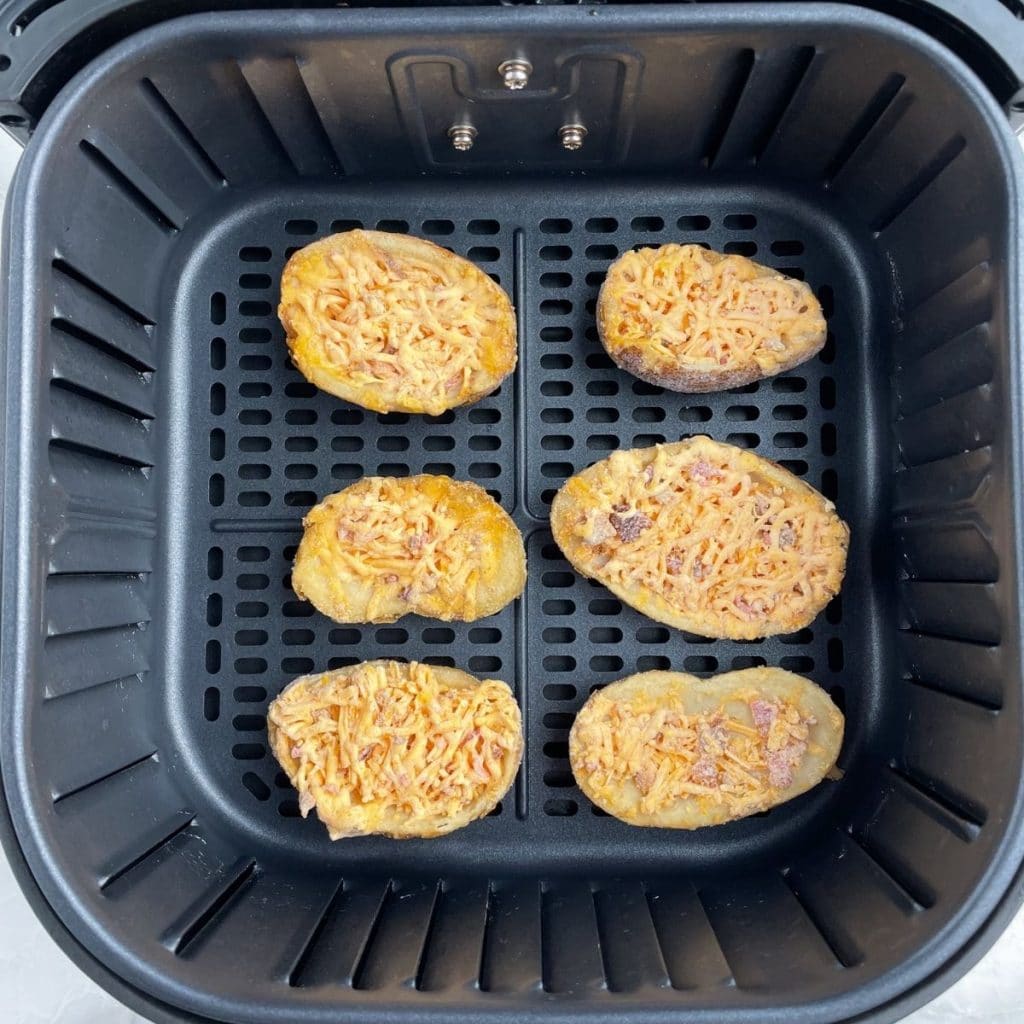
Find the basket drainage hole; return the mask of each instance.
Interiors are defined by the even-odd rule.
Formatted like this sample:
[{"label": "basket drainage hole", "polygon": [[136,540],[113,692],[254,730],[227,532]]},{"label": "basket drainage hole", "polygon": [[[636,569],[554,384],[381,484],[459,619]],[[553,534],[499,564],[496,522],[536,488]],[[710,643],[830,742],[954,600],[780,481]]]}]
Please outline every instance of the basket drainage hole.
[{"label": "basket drainage hole", "polygon": [[210,723],[218,720],[220,713],[220,691],[215,687],[208,687],[204,694],[204,717]]},{"label": "basket drainage hole", "polygon": [[578,805],[576,801],[569,799],[550,799],[544,803],[544,812],[546,816],[565,817],[574,816],[578,811]]},{"label": "basket drainage hole", "polygon": [[258,776],[253,772],[248,772],[243,775],[242,780],[244,787],[260,801],[266,801],[271,796],[271,788]]}]

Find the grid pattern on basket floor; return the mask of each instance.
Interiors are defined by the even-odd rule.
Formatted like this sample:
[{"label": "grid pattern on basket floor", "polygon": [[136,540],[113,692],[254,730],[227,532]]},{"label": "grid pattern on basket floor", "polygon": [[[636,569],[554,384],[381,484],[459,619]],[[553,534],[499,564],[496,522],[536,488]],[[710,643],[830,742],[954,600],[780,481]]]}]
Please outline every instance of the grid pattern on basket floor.
[{"label": "grid pattern on basket floor", "polygon": [[[527,754],[514,795],[486,826],[494,837],[524,824],[556,842],[566,834],[558,821],[588,808],[567,770],[566,739],[573,715],[594,687],[639,670],[666,666],[704,674],[758,664],[777,664],[814,677],[856,716],[858,695],[844,690],[844,623],[840,601],[799,634],[750,644],[710,641],[662,628],[571,571],[545,529],[549,498],[567,476],[616,448],[646,445],[705,432],[776,459],[835,499],[838,491],[838,396],[833,332],[819,358],[783,377],[712,396],[665,393],[612,367],[594,332],[592,309],[609,261],[632,246],[686,240],[760,259],[812,281],[833,324],[852,332],[848,312],[835,313],[846,281],[822,244],[805,239],[800,224],[780,214],[739,212],[729,204],[697,215],[664,205],[624,218],[523,216],[514,224],[482,216],[455,219],[388,208],[388,219],[379,219],[380,201],[339,202],[349,217],[267,215],[224,239],[203,280],[217,283],[205,296],[209,325],[209,389],[195,402],[211,458],[193,460],[194,486],[209,493],[209,526],[200,539],[206,554],[202,706],[196,725],[204,749],[229,752],[215,764],[224,785],[273,831],[272,817],[297,815],[296,800],[265,744],[265,706],[287,681],[303,673],[377,657],[400,657],[449,664],[512,682],[524,704]],[[280,270],[291,251],[326,232],[361,226],[420,234],[472,259],[513,294],[520,325],[520,367],[517,378],[477,405],[433,417],[373,414],[341,402],[307,384],[289,362],[274,304]],[[411,617],[386,626],[336,625],[294,597],[288,575],[304,513],[316,500],[366,474],[403,474],[444,473],[481,483],[514,515],[528,537],[530,578],[521,616],[512,607],[479,624],[447,624]],[[606,830],[629,842],[628,831],[595,812],[573,826]],[[646,832],[644,843],[659,848],[666,838]]]}]

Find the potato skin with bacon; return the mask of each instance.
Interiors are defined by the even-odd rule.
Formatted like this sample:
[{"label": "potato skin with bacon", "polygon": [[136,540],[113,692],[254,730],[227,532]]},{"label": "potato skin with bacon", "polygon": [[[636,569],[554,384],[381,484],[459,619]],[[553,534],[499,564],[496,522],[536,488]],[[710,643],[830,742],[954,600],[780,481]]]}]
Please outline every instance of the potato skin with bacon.
[{"label": "potato skin with bacon", "polygon": [[509,515],[478,484],[453,480],[446,476],[419,475],[405,478],[367,477],[328,497],[308,512],[293,569],[292,586],[296,593],[334,621],[388,623],[410,612],[443,620],[471,621],[492,615],[522,593],[527,575],[523,538]]},{"label": "potato skin with bacon", "polygon": [[793,368],[814,356],[826,342],[826,326],[820,304],[807,284],[739,255],[725,255],[699,246],[672,244],[626,252],[611,265],[597,299],[598,335],[612,360],[628,372],[652,384],[683,393],[705,393],[741,386]]},{"label": "potato skin with bacon", "polygon": [[520,709],[510,689],[503,681],[478,679],[455,668],[379,660],[296,679],[271,703],[268,713],[268,736],[275,757],[298,792],[302,816],[314,808],[333,840],[375,833],[397,838],[435,838],[460,828],[492,811],[511,786],[522,757],[523,741]]},{"label": "potato skin with bacon", "polygon": [[577,571],[604,584],[619,598],[657,621],[703,636],[745,640],[798,630],[809,624],[841,588],[850,533],[830,502],[792,473],[752,452],[700,436],[674,443],[617,452],[567,480],[552,501],[551,522],[554,539]]},{"label": "potato skin with bacon", "polygon": [[471,262],[425,240],[388,232],[354,230],[319,239],[292,255],[283,270],[279,313],[294,364],[309,381],[331,394],[374,411],[437,415],[452,408],[474,402],[495,390],[516,366],[516,320],[509,298],[502,288]]},{"label": "potato skin with bacon", "polygon": [[833,769],[843,740],[844,717],[822,688],[801,677],[778,668],[753,668],[705,678],[669,671],[649,671],[612,683],[593,694],[579,712],[569,735],[571,769],[583,793],[604,811],[632,825],[684,829],[721,824],[772,808],[813,788]]}]

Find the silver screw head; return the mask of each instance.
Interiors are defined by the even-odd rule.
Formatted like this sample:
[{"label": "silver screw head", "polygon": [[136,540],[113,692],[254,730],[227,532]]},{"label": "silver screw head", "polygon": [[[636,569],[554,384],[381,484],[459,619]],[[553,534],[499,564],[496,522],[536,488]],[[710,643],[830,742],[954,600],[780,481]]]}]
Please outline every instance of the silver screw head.
[{"label": "silver screw head", "polygon": [[448,130],[448,136],[454,148],[458,151],[467,151],[471,149],[477,136],[477,131],[472,125],[466,124],[457,124],[451,126]]},{"label": "silver screw head", "polygon": [[559,136],[563,148],[569,151],[575,151],[580,149],[583,145],[588,130],[581,124],[574,123],[563,125],[559,130]]},{"label": "silver screw head", "polygon": [[502,62],[498,67],[498,72],[501,76],[504,85],[507,89],[515,91],[523,89],[527,86],[533,68],[529,61],[519,58],[513,58]]}]

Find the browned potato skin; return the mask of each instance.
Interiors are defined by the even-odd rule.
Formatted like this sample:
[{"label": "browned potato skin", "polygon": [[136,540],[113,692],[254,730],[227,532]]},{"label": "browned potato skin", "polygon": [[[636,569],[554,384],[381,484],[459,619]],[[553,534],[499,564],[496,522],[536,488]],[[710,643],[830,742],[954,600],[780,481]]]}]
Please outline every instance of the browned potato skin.
[{"label": "browned potato skin", "polygon": [[[716,392],[742,386],[789,370],[807,361],[820,351],[826,341],[826,329],[819,302],[806,285],[806,299],[812,311],[816,311],[820,323],[809,328],[786,353],[767,370],[754,361],[721,366],[708,359],[686,363],[679,361],[668,362],[652,353],[644,337],[634,337],[625,344],[615,338],[612,328],[617,319],[619,306],[625,287],[620,275],[623,262],[630,254],[626,253],[611,265],[598,296],[596,319],[599,337],[610,358],[621,368],[642,380],[671,391],[694,394]],[[703,255],[711,264],[726,260],[734,261],[753,277],[785,277],[777,271],[741,256],[704,251]],[[660,250],[679,249],[694,249],[698,246],[661,246]]]},{"label": "browned potato skin", "polygon": [[[842,745],[845,718],[822,688],[802,677],[778,668],[758,667],[702,678],[679,672],[653,671],[636,674],[610,684],[591,696],[578,714],[568,739],[571,768],[581,791],[605,812],[629,824],[646,827],[689,829],[721,824],[764,811],[792,799],[816,786],[833,769]],[[729,706],[729,699],[740,702],[755,696],[782,699],[815,716],[817,723],[811,727],[807,751],[791,785],[781,790],[769,786],[761,799],[751,799],[735,811],[701,796],[683,796],[655,814],[640,811],[641,794],[631,783],[611,792],[595,788],[584,764],[587,754],[581,739],[587,726],[599,712],[604,702],[628,702],[639,694],[654,703],[669,693],[683,694],[688,713],[712,712],[722,704],[748,725],[750,716],[744,702]]]},{"label": "browned potato skin", "polygon": [[421,475],[396,480],[397,485],[409,491],[426,493],[434,502],[447,501],[462,521],[464,534],[477,542],[478,571],[472,594],[442,578],[435,592],[412,599],[402,597],[403,581],[385,585],[387,593],[372,616],[367,610],[379,582],[358,580],[342,571],[335,554],[340,543],[337,534],[338,518],[348,499],[367,491],[373,478],[366,478],[327,498],[308,512],[303,522],[305,530],[296,555],[291,582],[297,595],[312,602],[317,609],[335,621],[345,623],[363,622],[390,623],[410,612],[447,621],[472,621],[494,614],[522,593],[526,579],[526,560],[522,536],[509,515],[478,485],[441,476]]},{"label": "browned potato skin", "polygon": [[[345,812],[332,814],[328,808],[317,807],[317,814],[328,828],[332,839],[346,838],[361,835],[379,834],[395,839],[436,838],[461,828],[491,812],[511,787],[522,758],[523,740],[519,707],[509,690],[509,709],[518,724],[514,739],[516,744],[514,753],[507,758],[502,776],[494,780],[481,790],[477,798],[454,815],[418,817],[394,813],[380,813],[372,822],[347,820]],[[268,736],[272,752],[294,785],[300,763],[292,755],[288,738],[281,733],[270,716],[268,720]],[[448,666],[431,666],[434,675],[444,687],[453,689],[476,687],[482,681],[465,672]],[[304,676],[293,681],[285,690],[324,683],[341,685],[358,666],[349,666],[329,672]],[[400,664],[396,671],[409,674],[412,665]]]},{"label": "browned potato skin", "polygon": [[[476,402],[495,390],[514,369],[517,361],[515,312],[505,291],[472,263],[427,240],[401,234],[357,229],[325,237],[304,247],[290,257],[283,271],[278,315],[286,333],[286,341],[294,364],[309,381],[330,394],[374,411],[438,415],[449,409]],[[318,280],[330,272],[325,262],[329,253],[359,245],[383,252],[387,261],[397,266],[409,258],[456,266],[466,280],[471,281],[499,312],[498,322],[490,334],[479,339],[483,371],[470,386],[463,385],[458,391],[391,398],[378,385],[354,381],[345,375],[344,368],[327,363],[322,352],[323,342],[296,297],[300,292],[316,288]]]},{"label": "browned potato skin", "polygon": [[[849,539],[849,528],[836,515],[836,549],[831,592],[818,606],[810,609],[807,615],[799,618],[778,614],[745,627],[738,623],[726,631],[697,616],[685,614],[666,602],[660,595],[639,586],[621,586],[605,578],[600,571],[589,564],[590,553],[587,545],[574,535],[572,527],[581,511],[586,511],[581,504],[588,477],[598,471],[607,460],[601,460],[565,482],[553,500],[551,508],[551,527],[554,539],[576,571],[587,577],[596,579],[627,604],[653,619],[678,629],[708,637],[743,640],[793,632],[807,626],[822,610],[830,597],[839,591],[844,575]],[[698,436],[675,443],[634,450],[628,454],[636,456],[636,474],[641,473],[658,448],[677,449],[691,448],[695,453],[717,456],[721,450],[728,449],[736,464],[752,474],[759,474],[808,501],[826,502],[825,498],[809,485],[782,467],[749,451]]]}]

